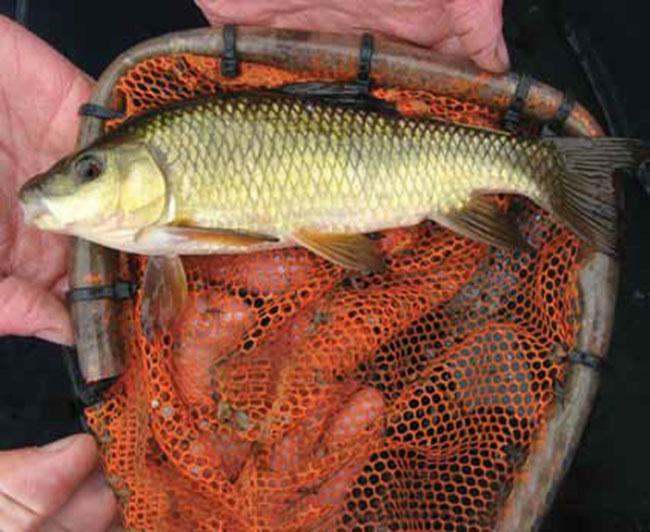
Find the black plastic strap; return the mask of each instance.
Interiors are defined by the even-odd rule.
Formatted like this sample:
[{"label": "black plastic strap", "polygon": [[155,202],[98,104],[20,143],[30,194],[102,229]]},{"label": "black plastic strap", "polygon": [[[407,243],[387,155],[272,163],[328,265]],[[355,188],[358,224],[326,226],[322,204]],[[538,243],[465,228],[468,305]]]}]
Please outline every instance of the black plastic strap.
[{"label": "black plastic strap", "polygon": [[562,102],[555,115],[552,121],[562,127],[564,127],[565,122],[569,117],[575,106],[576,100],[574,95],[569,91],[564,94]]},{"label": "black plastic strap", "polygon": [[331,104],[339,106],[350,106],[358,109],[379,111],[390,114],[397,113],[395,105],[387,101],[375,97],[368,93],[368,87],[354,81],[346,83],[326,82],[301,82],[285,85],[273,90],[279,92],[302,98],[317,100],[320,104]]},{"label": "black plastic strap", "polygon": [[525,74],[520,76],[519,77],[515,92],[508,109],[502,121],[502,125],[505,130],[512,132],[516,130],[519,125],[523,111],[532,83],[532,78]]},{"label": "black plastic strap", "polygon": [[79,114],[83,116],[95,117],[103,120],[107,120],[120,118],[124,118],[124,113],[106,107],[91,103],[85,103],[80,106],[79,110]]},{"label": "black plastic strap", "polygon": [[91,301],[101,299],[108,299],[121,300],[130,299],[135,293],[136,286],[130,282],[119,281],[112,285],[90,286],[78,287],[68,291],[67,296],[68,303],[73,303],[83,301]]},{"label": "black plastic strap", "polygon": [[575,105],[576,101],[574,96],[571,92],[567,91],[564,95],[561,103],[554,117],[549,121],[544,124],[541,134],[544,137],[561,135],[564,130],[565,123],[571,114]]},{"label": "black plastic strap", "polygon": [[374,53],[374,38],[372,34],[364,33],[361,39],[357,77],[357,82],[359,85],[364,86],[367,92],[370,86],[370,75],[372,64],[372,60]]},{"label": "black plastic strap", "polygon": [[277,91],[294,96],[324,99],[356,99],[365,95],[365,91],[355,82],[344,83],[330,82],[298,82],[280,86]]},{"label": "black plastic strap", "polygon": [[239,63],[236,54],[236,26],[232,24],[225,24],[222,31],[224,46],[224,51],[221,60],[221,74],[227,78],[236,78],[239,74]]},{"label": "black plastic strap", "polygon": [[16,4],[15,15],[15,19],[17,23],[27,28],[28,4],[28,0],[17,0]]},{"label": "black plastic strap", "polygon": [[575,350],[569,354],[568,359],[571,363],[575,364],[579,364],[595,370],[600,371],[603,366],[603,362],[602,358],[584,351],[579,350]]}]

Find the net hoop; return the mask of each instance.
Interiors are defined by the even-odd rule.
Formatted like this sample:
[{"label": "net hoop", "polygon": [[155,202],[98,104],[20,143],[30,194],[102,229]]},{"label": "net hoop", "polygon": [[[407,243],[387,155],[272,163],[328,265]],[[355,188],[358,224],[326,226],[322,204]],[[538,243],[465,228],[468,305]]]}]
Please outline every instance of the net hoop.
[{"label": "net hoop", "polygon": [[[599,383],[599,375],[593,364],[573,363],[568,369],[563,398],[552,412],[545,429],[533,447],[500,513],[496,531],[536,530],[553,500],[558,487],[571,462],[589,415]],[[515,75],[497,75],[484,72],[466,61],[452,59],[412,46],[377,37],[375,41],[371,77],[374,84],[426,90],[442,95],[486,104],[505,113],[515,99],[521,79]],[[237,27],[236,51],[238,59],[283,68],[290,71],[309,71],[326,79],[354,80],[358,70],[360,37],[354,36],[254,27]],[[107,298],[72,301],[71,306],[77,346],[77,362],[83,386],[96,386],[118,375],[122,368],[120,357],[121,341],[117,324],[120,307],[119,300]],[[582,310],[576,350],[599,360],[606,356],[612,329],[618,282],[618,265],[613,259],[595,252],[585,262],[580,274]],[[144,42],[119,55],[104,72],[96,86],[90,103],[109,108],[111,94],[116,81],[135,64],[155,56],[184,53],[222,57],[224,50],[224,34],[220,26],[168,34]],[[70,288],[115,286],[119,253],[76,238],[72,246]],[[541,123],[550,122],[565,106],[565,94],[551,87],[528,77],[528,91],[519,108],[523,115]],[[603,135],[602,129],[584,107],[576,103],[564,121],[565,134],[586,137]],[[103,121],[93,116],[83,116],[76,147],[86,146],[101,134]]]}]

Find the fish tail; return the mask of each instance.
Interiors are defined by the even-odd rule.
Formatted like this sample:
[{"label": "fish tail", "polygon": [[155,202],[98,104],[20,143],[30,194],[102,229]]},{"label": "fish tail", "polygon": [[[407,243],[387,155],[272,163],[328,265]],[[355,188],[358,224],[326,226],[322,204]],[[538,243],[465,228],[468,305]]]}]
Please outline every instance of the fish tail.
[{"label": "fish tail", "polygon": [[619,236],[617,226],[619,199],[617,181],[613,174],[618,170],[636,170],[641,161],[650,156],[650,144],[641,140],[602,137],[589,139],[569,138],[548,139],[554,144],[564,163],[564,171],[560,173],[560,194],[556,195],[550,206],[552,212],[560,221],[584,240],[605,254],[617,256],[619,248]]}]

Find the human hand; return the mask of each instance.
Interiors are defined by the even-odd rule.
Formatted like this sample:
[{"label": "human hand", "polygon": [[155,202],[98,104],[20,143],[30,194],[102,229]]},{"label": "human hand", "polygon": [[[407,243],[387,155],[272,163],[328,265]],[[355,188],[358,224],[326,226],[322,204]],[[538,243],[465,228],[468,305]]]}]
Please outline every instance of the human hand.
[{"label": "human hand", "polygon": [[97,446],[90,435],[78,434],[39,448],[34,447],[0,452],[0,530],[4,532],[103,532],[115,529],[116,505],[115,497],[105,482],[97,466]]},{"label": "human hand", "polygon": [[502,33],[502,0],[340,0],[195,0],[211,23],[228,23],[255,24],[306,30],[343,31],[375,31],[399,38],[446,54],[470,58],[479,66],[490,71],[501,72],[507,70],[509,63],[507,48]]},{"label": "human hand", "polygon": [[80,104],[88,100],[92,84],[91,79],[45,43],[7,18],[0,16],[0,49],[4,53],[0,65],[0,335],[10,334],[34,336],[64,344],[72,344],[73,338],[69,315],[61,299],[67,280],[67,266],[68,238],[26,227],[23,223],[17,200],[17,191],[25,180],[35,174],[46,169],[58,159],[73,149],[78,125],[77,111]]}]

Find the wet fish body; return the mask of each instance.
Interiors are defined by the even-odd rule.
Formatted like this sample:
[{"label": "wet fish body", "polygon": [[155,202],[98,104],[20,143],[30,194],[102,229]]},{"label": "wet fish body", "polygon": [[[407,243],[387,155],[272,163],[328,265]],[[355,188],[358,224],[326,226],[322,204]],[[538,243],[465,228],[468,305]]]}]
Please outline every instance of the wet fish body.
[{"label": "wet fish body", "polygon": [[428,218],[474,239],[498,245],[521,245],[521,239],[509,216],[484,197],[495,192],[524,195],[548,211],[583,238],[606,253],[616,251],[615,212],[611,174],[615,168],[632,166],[645,148],[639,141],[623,139],[522,139],[507,134],[430,120],[415,120],[391,113],[274,94],[234,94],[175,104],[133,119],[27,184],[20,195],[27,218],[42,228],[70,233],[120,250],[153,255],[230,253],[302,245],[344,266],[368,270],[380,261],[364,233],[414,224]]}]

